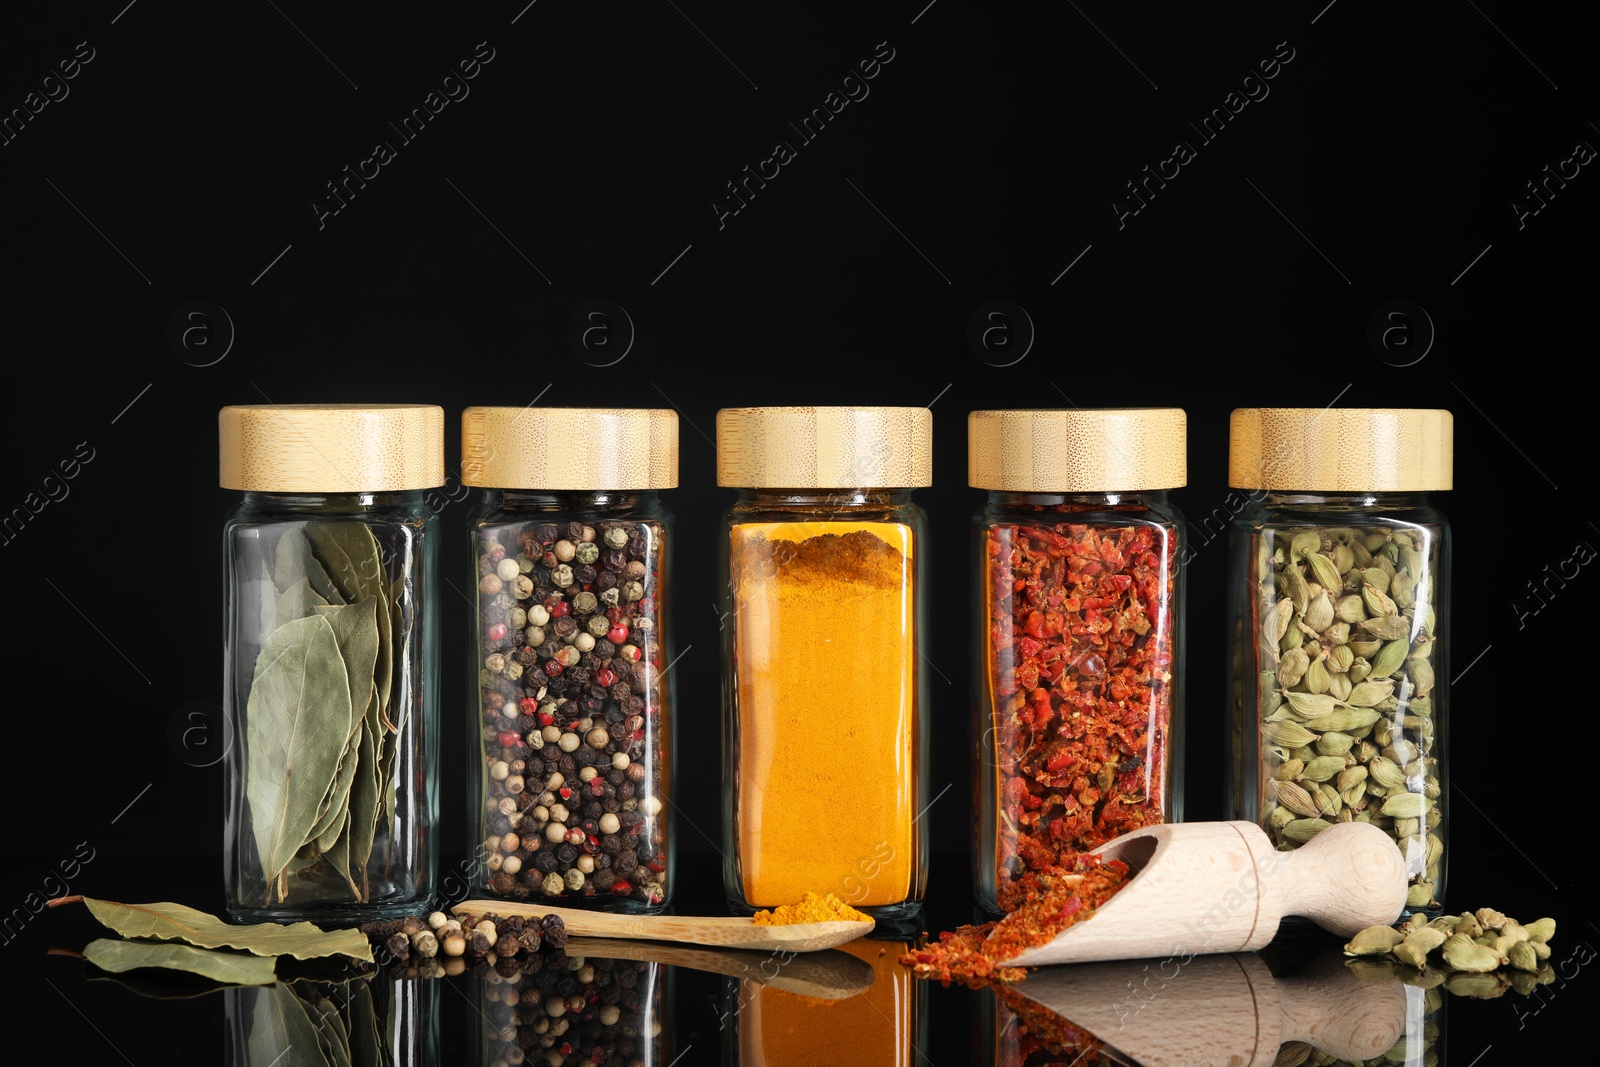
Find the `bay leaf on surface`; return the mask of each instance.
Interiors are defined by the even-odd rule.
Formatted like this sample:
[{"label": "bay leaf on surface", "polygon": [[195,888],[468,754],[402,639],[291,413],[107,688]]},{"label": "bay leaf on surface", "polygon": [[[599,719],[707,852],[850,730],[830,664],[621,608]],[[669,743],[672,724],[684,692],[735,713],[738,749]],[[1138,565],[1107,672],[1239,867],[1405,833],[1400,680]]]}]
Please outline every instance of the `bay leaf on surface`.
[{"label": "bay leaf on surface", "polygon": [[314,614],[282,624],[268,637],[258,660],[246,712],[246,794],[263,874],[270,885],[306,840],[337,772],[351,728],[352,711],[348,684],[335,633],[328,620]]},{"label": "bay leaf on surface", "polygon": [[50,901],[52,907],[81,900],[98,922],[126,938],[182,941],[203,948],[235,948],[261,956],[288,956],[303,960],[333,956],[345,956],[373,963],[372,949],[365,935],[355,928],[324,931],[308,921],[284,924],[274,922],[236,925],[186,905],[166,902],[130,904],[88,897],[65,897]]},{"label": "bay leaf on surface", "polygon": [[275,982],[274,958],[199,948],[187,944],[96,939],[85,948],[83,957],[103,971],[118,973],[143,968],[157,968],[182,971],[226,983],[257,985]]},{"label": "bay leaf on surface", "polygon": [[382,558],[378,544],[369,526],[359,520],[307,523],[305,533],[317,558],[321,561],[334,584],[348,604],[378,595],[386,579]]}]

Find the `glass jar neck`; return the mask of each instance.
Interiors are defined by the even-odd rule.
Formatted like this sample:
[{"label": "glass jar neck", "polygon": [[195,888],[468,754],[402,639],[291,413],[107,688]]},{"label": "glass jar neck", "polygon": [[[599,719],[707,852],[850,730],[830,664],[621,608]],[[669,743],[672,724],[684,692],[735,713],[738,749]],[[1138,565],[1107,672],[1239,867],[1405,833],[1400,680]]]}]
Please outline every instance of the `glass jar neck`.
[{"label": "glass jar neck", "polygon": [[659,494],[657,490],[543,490],[518,489],[484,489],[483,502],[490,508],[507,507],[522,510],[560,512],[576,512],[647,509],[659,505]]},{"label": "glass jar neck", "polygon": [[1321,507],[1337,509],[1366,510],[1386,508],[1412,509],[1423,507],[1429,503],[1428,493],[1419,491],[1347,492],[1295,492],[1254,490],[1250,495],[1267,508]]},{"label": "glass jar neck", "polygon": [[314,513],[321,515],[334,514],[353,514],[399,508],[416,508],[422,505],[426,491],[421,489],[374,492],[350,493],[285,493],[246,491],[241,498],[244,507],[282,511]]},{"label": "glass jar neck", "polygon": [[1088,509],[1102,510],[1121,508],[1135,508],[1139,509],[1164,508],[1167,502],[1168,491],[1164,489],[1126,492],[1103,492],[1044,493],[989,490],[986,500],[991,507],[1010,509],[1017,508]]},{"label": "glass jar neck", "polygon": [[740,505],[755,507],[858,507],[869,509],[900,507],[911,503],[912,490],[905,488],[855,488],[838,487],[805,489],[738,488],[738,501]]}]

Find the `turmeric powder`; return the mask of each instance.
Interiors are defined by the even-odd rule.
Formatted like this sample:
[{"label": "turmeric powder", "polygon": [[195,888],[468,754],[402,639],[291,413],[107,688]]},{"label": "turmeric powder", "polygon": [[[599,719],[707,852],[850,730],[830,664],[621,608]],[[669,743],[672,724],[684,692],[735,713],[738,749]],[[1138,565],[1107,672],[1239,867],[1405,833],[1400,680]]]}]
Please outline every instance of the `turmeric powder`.
[{"label": "turmeric powder", "polygon": [[755,925],[771,926],[833,921],[851,921],[872,922],[871,918],[846,904],[833,893],[822,895],[809,890],[798,903],[779,907],[775,909],[757,911],[752,920]]},{"label": "turmeric powder", "polygon": [[828,891],[861,908],[906,902],[920,861],[915,835],[917,702],[912,528],[899,522],[739,523],[731,531],[730,575],[737,614],[734,643],[738,734],[735,824],[745,903],[766,907],[797,899],[808,890]]}]

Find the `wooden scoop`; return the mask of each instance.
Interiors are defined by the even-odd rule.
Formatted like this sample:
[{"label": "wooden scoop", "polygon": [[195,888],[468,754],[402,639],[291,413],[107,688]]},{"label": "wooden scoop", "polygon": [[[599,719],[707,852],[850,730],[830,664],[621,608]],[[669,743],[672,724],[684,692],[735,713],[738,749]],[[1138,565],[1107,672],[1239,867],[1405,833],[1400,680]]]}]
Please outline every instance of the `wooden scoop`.
[{"label": "wooden scoop", "polygon": [[766,987],[824,1000],[841,1000],[861,994],[872,986],[876,975],[872,965],[846,952],[831,949],[783,960],[770,952],[730,951],[607,938],[570,937],[564,950],[568,956],[644,961],[690,968],[753,981]]},{"label": "wooden scoop", "polygon": [[1252,951],[1270,943],[1284,915],[1301,915],[1344,937],[1370,926],[1395,923],[1404,907],[1408,872],[1398,846],[1383,830],[1366,823],[1335,823],[1295,851],[1278,852],[1256,823],[1235,821],[1160,824],[1129,833],[1095,850],[1104,858],[1123,860],[1130,868],[1129,881],[1089,919],[1067,928],[1050,941],[1004,962],[1021,966]]},{"label": "wooden scoop", "polygon": [[758,927],[749,917],[702,917],[620,914],[487,899],[460,902],[451,909],[457,914],[517,916],[538,918],[550,913],[562,917],[570,936],[617,938],[690,943],[722,949],[746,949],[756,951],[810,952],[836,947],[872,932],[873,921],[835,921]]},{"label": "wooden scoop", "polygon": [[1408,988],[1398,980],[1377,984],[1360,981],[1343,963],[1343,956],[1336,951],[1320,955],[1305,972],[1278,979],[1254,953],[1092,964],[1036,970],[1014,988],[1018,993],[1088,1031],[1145,1067],[1270,1067],[1285,1042],[1303,1041],[1344,1062],[1362,1062],[1381,1056],[1406,1032]]}]

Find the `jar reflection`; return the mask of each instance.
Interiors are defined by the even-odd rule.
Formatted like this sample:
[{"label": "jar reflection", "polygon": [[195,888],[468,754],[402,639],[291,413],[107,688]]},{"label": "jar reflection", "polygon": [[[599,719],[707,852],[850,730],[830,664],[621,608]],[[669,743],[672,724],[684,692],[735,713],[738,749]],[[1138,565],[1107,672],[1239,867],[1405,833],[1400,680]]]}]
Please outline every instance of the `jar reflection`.
[{"label": "jar reflection", "polygon": [[228,1062],[233,1067],[271,1067],[277,1065],[349,1064],[353,1067],[424,1067],[440,1062],[437,1027],[438,982],[419,977],[394,977],[381,974],[337,980],[281,980],[269,986],[231,988],[224,991]]},{"label": "jar reflection", "polygon": [[513,1067],[525,1063],[558,1066],[583,1064],[605,1067],[657,1067],[671,1062],[666,1025],[666,966],[652,961],[609,959],[548,950],[482,964],[476,991],[479,1002],[480,1054],[472,1061],[491,1067]]}]

